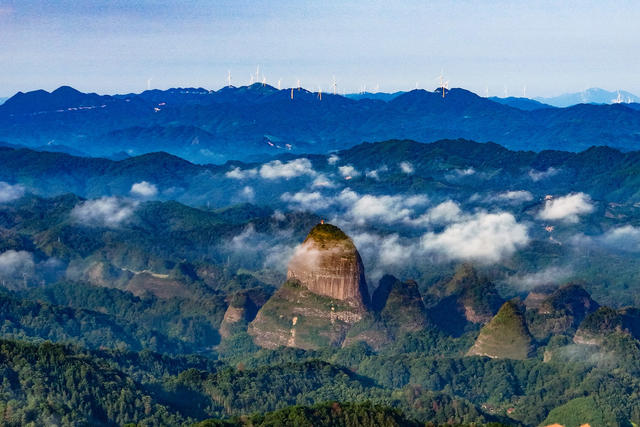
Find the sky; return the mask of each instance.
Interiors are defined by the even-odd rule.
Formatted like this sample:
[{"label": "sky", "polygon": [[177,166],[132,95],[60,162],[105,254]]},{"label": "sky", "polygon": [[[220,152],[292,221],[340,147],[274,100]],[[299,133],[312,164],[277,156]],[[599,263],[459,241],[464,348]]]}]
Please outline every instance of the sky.
[{"label": "sky", "polygon": [[528,1],[510,0],[334,1],[156,0],[0,0],[0,96],[38,89],[52,90],[65,84],[83,91],[102,93],[129,93],[151,88],[190,87],[220,88],[225,85],[230,70],[233,86],[248,84],[258,65],[268,84],[290,87],[300,82],[307,89],[330,91],[334,75],[339,92],[357,92],[363,89],[390,92],[420,88],[434,89],[442,72],[451,87],[464,87],[482,95],[505,96],[531,96],[549,96],[593,87],[628,90],[640,95],[640,1],[586,1]]}]

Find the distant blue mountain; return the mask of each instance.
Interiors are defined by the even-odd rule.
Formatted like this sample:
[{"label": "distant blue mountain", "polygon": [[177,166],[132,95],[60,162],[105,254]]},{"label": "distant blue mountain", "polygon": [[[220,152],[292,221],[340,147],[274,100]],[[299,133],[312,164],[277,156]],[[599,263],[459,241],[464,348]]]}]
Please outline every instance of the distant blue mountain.
[{"label": "distant blue mountain", "polygon": [[545,98],[541,97],[533,98],[537,101],[557,107],[562,108],[579,104],[602,104],[625,103],[636,103],[640,102],[640,98],[629,92],[621,90],[617,91],[609,91],[598,88],[590,88],[581,92],[564,94],[558,96]]},{"label": "distant blue mountain", "polygon": [[326,93],[320,94],[300,88],[278,90],[268,85],[255,84],[241,87],[226,87],[214,92],[199,87],[146,91],[139,94],[111,95],[86,94],[65,86],[50,93],[42,90],[17,94],[0,106],[0,140],[29,147],[62,146],[93,156],[107,157],[119,151],[133,156],[162,150],[198,163],[222,163],[231,159],[254,161],[286,153],[325,153],[350,147],[364,141],[377,141],[398,138],[427,142],[442,139],[466,138],[481,141],[493,141],[511,149],[539,151],[545,149],[580,151],[595,145],[607,145],[626,151],[640,148],[640,112],[635,104],[597,105],[578,105],[567,108],[545,108],[534,101],[521,99],[491,100],[462,89],[446,90],[443,98],[441,91],[416,90],[396,94],[386,101],[369,98],[355,99]]},{"label": "distant blue mountain", "polygon": [[489,97],[490,100],[522,110],[529,111],[545,108],[553,108],[551,105],[545,104],[535,100],[529,98],[517,97],[507,97],[503,98],[497,97]]},{"label": "distant blue mountain", "polygon": [[393,92],[395,93],[373,92],[367,92],[347,94],[344,96],[352,100],[370,99],[379,100],[387,102],[407,92],[403,91]]}]

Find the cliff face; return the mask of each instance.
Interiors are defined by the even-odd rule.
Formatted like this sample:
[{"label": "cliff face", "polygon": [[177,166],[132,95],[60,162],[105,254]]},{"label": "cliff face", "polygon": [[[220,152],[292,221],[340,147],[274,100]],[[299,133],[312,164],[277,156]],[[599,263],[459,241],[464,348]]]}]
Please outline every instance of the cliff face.
[{"label": "cliff face", "polygon": [[249,326],[248,333],[252,336],[255,343],[261,347],[274,349],[281,346],[293,347],[307,349],[317,349],[330,346],[337,347],[341,345],[352,325],[360,321],[366,312],[352,306],[348,302],[313,293],[298,281],[294,279],[287,281],[267,302],[258,312],[256,317]]},{"label": "cliff face", "polygon": [[240,292],[232,297],[221,324],[219,331],[222,338],[228,338],[239,332],[246,330],[249,322],[256,316],[257,310],[257,306],[247,293]]},{"label": "cliff face", "polygon": [[362,261],[358,252],[351,239],[338,228],[329,224],[319,224],[312,229],[302,245],[298,247],[290,262],[287,274],[287,279],[294,279],[298,281],[313,293],[348,302],[352,305],[365,307],[369,305],[369,298]]},{"label": "cliff face", "polygon": [[287,275],[287,281],[267,302],[260,310],[248,329],[256,344],[262,347],[273,348],[284,346],[308,349],[342,345],[349,330],[367,314],[370,303],[361,258],[351,239],[338,228],[328,224],[318,224],[311,231],[303,243],[299,246],[290,262]]}]

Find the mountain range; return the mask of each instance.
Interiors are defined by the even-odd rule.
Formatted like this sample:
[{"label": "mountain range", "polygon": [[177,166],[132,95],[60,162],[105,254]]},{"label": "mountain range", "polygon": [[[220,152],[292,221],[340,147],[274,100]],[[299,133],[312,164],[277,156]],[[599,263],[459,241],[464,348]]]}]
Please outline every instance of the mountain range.
[{"label": "mountain range", "polygon": [[590,88],[583,91],[574,93],[568,93],[552,97],[537,97],[533,100],[549,105],[562,108],[578,104],[602,104],[625,103],[636,103],[640,102],[640,97],[637,96],[627,91],[621,90],[613,91],[609,91],[599,88]]},{"label": "mountain range", "polygon": [[195,88],[144,91],[140,94],[104,95],[82,93],[65,85],[50,93],[42,90],[16,94],[0,106],[0,142],[35,147],[51,145],[61,146],[94,156],[111,156],[118,151],[134,155],[157,151],[165,151],[199,163],[221,163],[229,159],[254,160],[285,153],[325,153],[350,147],[365,141],[377,141],[395,138],[404,138],[426,142],[446,138],[471,138],[481,141],[493,141],[511,149],[540,151],[546,149],[581,151],[593,145],[607,145],[626,151],[640,148],[640,112],[637,104],[595,105],[583,104],[565,108],[531,108],[531,102],[494,101],[462,89],[435,91],[415,90],[400,94],[386,101],[368,98],[352,99],[338,95],[313,93],[303,89],[277,89],[267,85],[255,84],[244,87],[226,87],[217,91]]}]

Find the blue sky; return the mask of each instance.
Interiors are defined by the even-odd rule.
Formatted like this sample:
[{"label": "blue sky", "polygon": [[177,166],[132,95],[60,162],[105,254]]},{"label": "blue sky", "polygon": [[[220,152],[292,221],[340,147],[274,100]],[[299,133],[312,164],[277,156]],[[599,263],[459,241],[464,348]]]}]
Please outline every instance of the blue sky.
[{"label": "blue sky", "polygon": [[276,85],[281,78],[283,87],[294,86],[298,78],[306,88],[330,90],[334,74],[340,91],[355,92],[363,86],[389,91],[436,87],[441,69],[453,87],[464,87],[488,95],[522,95],[525,85],[529,96],[545,96],[597,86],[609,89],[625,89],[640,94],[640,2],[634,1],[349,1],[222,1],[21,0],[0,0],[0,96],[41,88],[51,90],[65,83],[82,90],[103,93],[139,92],[145,89],[149,80],[152,87],[200,86],[215,89],[225,84],[228,69],[232,73],[233,85],[247,84],[258,64],[269,83]]}]

